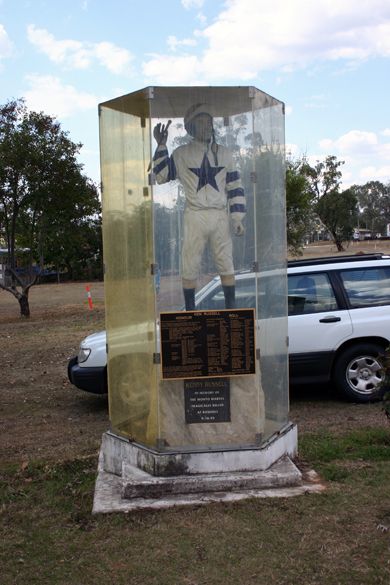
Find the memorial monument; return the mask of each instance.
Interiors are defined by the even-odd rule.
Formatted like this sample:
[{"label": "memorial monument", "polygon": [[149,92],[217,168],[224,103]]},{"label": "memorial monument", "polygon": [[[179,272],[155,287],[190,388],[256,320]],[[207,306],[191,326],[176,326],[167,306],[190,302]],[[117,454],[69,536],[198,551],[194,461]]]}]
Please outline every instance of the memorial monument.
[{"label": "memorial monument", "polygon": [[[102,436],[101,471],[121,478],[123,498],[134,499],[161,497],[184,494],[238,489],[230,474],[241,474],[239,484],[243,490],[265,484],[261,476],[282,457],[294,455],[297,448],[297,428],[288,421],[287,300],[285,214],[284,103],[253,87],[149,87],[99,105],[101,158],[110,430]],[[299,480],[299,471],[290,467],[281,482],[285,485]]]}]

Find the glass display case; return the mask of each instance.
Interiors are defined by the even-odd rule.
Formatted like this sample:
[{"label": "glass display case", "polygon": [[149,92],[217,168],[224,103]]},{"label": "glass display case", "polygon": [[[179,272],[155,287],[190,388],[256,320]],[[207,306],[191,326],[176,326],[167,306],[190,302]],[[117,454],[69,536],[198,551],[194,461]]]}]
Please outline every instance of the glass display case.
[{"label": "glass display case", "polygon": [[103,229],[110,422],[113,432],[158,451],[247,448],[262,445],[288,422],[287,301],[286,269],[284,103],[253,87],[149,87],[99,105],[103,212]]}]

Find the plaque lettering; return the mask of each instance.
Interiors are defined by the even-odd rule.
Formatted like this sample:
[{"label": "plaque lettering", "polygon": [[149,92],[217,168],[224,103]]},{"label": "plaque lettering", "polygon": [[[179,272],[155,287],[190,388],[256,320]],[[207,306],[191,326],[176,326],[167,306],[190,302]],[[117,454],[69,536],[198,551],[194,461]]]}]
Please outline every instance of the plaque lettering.
[{"label": "plaque lettering", "polygon": [[193,311],[177,313],[160,313],[162,378],[167,379],[202,378],[255,374],[255,364],[254,309],[238,309],[236,310],[206,311]]},{"label": "plaque lettering", "polygon": [[216,378],[207,380],[184,380],[185,406],[185,419],[187,424],[198,423],[211,423],[230,422],[230,386],[229,379]]}]

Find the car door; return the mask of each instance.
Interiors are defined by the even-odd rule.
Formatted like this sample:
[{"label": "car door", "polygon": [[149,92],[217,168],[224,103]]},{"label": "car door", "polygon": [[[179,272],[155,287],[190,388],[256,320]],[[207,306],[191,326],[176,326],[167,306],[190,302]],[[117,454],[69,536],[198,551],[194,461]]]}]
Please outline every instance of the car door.
[{"label": "car door", "polygon": [[346,339],[352,334],[352,324],[350,314],[346,308],[342,308],[327,273],[319,271],[304,274],[300,273],[290,273],[288,277],[288,303],[289,317],[288,321],[289,339],[290,373],[291,378],[312,376],[317,379],[322,378],[327,379],[334,350]]}]

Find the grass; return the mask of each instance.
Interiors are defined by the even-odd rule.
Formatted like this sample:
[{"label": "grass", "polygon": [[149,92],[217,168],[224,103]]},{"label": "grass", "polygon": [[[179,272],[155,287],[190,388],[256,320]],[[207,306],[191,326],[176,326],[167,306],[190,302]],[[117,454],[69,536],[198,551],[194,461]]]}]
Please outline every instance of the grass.
[{"label": "grass", "polygon": [[[103,308],[98,305],[92,313],[85,307],[84,288],[78,284],[73,299],[71,284],[64,286],[64,301],[60,304],[62,288],[37,287],[32,320],[23,322],[9,312],[9,305],[0,306],[2,373],[0,443],[0,585],[100,585],[104,583],[115,585],[287,585],[389,585],[390,575],[390,426],[379,405],[355,405],[333,400],[317,391],[292,400],[291,416],[298,422],[300,463],[319,472],[328,487],[324,493],[281,499],[251,499],[232,504],[216,504],[166,510],[92,516],[91,511],[101,433],[108,428],[107,404],[104,399],[77,391],[66,381],[66,363],[85,335],[104,326]],[[100,291],[95,285],[95,299]]]},{"label": "grass", "polygon": [[234,504],[219,504],[154,512],[92,516],[91,511],[97,456],[92,456],[50,464],[40,461],[4,466],[2,472],[1,508],[2,512],[2,585],[23,583],[84,584],[111,583],[129,585],[216,584],[303,584],[339,585],[388,583],[390,579],[390,434],[388,429],[361,429],[336,438],[326,433],[305,435],[301,441],[301,457],[316,466],[328,483],[326,493],[274,500],[249,500]]},{"label": "grass", "polygon": [[390,460],[390,433],[388,429],[384,428],[374,429],[368,428],[350,432],[343,436],[335,436],[329,433],[324,432],[319,434],[307,434],[301,438],[300,447],[305,453],[307,457],[312,461],[314,465],[319,465],[336,460],[341,460],[345,461],[352,460],[374,461],[379,460]]}]

